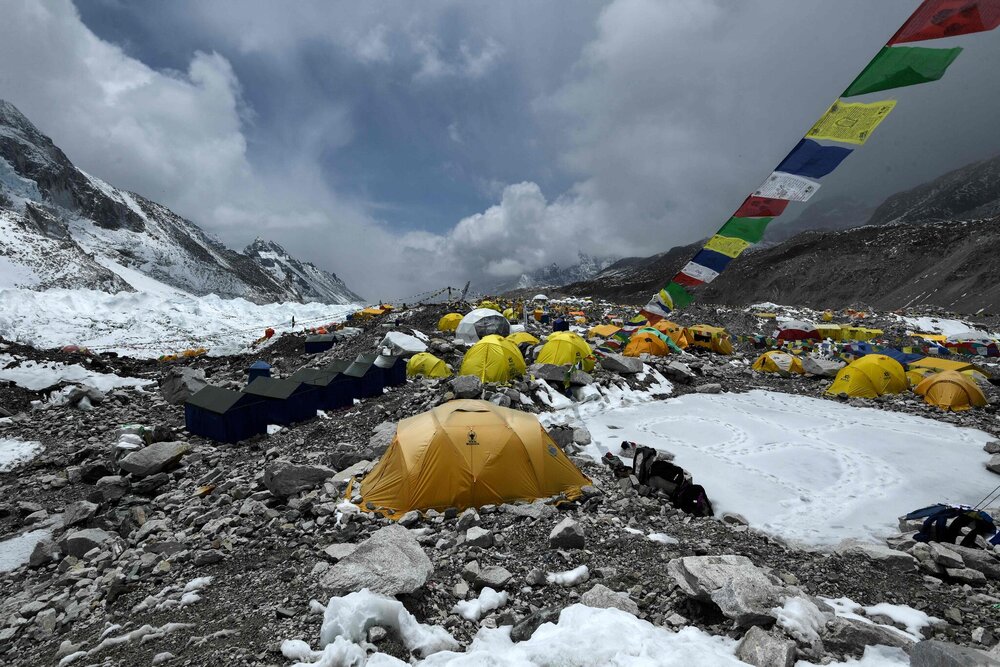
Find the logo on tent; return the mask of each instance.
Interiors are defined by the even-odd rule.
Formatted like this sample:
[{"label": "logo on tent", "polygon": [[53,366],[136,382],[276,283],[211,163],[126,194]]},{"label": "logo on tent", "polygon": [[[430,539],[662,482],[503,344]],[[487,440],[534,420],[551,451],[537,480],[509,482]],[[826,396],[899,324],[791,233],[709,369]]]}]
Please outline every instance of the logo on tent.
[{"label": "logo on tent", "polygon": [[469,446],[475,446],[480,444],[477,439],[477,435],[476,435],[475,431],[470,429],[468,433],[468,438],[466,444]]}]

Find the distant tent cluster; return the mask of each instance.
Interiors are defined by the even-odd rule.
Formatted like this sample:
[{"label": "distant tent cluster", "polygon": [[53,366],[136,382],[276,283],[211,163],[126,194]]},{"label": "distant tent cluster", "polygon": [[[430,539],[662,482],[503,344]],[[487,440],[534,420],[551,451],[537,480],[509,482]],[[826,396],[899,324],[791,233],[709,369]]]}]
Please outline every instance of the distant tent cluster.
[{"label": "distant tent cluster", "polygon": [[355,399],[368,398],[380,395],[384,387],[404,385],[406,378],[406,362],[402,357],[382,356],[373,354],[360,355],[354,360],[337,360],[320,368],[303,368],[284,379],[270,377],[270,366],[263,362],[255,362],[248,370],[248,384],[243,390],[237,391],[209,385],[192,395],[184,405],[187,432],[216,441],[234,443],[266,432],[268,424],[287,425],[315,417],[318,410],[334,410],[352,406]]}]

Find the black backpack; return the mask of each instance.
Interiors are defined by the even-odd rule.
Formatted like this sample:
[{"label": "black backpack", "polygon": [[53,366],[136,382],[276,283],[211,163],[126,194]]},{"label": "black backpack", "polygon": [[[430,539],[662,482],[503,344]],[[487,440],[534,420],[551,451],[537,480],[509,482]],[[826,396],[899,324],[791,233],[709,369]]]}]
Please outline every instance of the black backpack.
[{"label": "black backpack", "polygon": [[674,505],[683,511],[692,515],[706,517],[714,516],[714,510],[705,490],[703,486],[697,484],[685,483],[680,486],[671,499]]}]

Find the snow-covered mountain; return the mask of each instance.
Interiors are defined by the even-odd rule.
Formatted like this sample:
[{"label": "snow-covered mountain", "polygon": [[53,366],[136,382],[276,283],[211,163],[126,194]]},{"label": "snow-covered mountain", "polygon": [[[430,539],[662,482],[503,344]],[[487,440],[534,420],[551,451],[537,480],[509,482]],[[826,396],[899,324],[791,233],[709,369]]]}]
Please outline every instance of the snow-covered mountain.
[{"label": "snow-covered mountain", "polygon": [[363,301],[362,297],[352,292],[338,276],[323,270],[308,262],[302,262],[290,256],[283,247],[272,241],[264,240],[259,237],[243,250],[243,254],[252,259],[265,268],[275,279],[284,284],[291,284],[296,288],[304,301],[322,301],[328,303],[359,303]]},{"label": "snow-covered mountain", "polygon": [[56,287],[97,289],[110,292],[131,291],[150,279],[197,296],[213,293],[224,298],[241,297],[257,303],[281,301],[316,301],[339,304],[360,300],[339,278],[312,265],[297,262],[277,246],[277,252],[241,254],[224,246],[192,223],[164,207],[137,194],[115,188],[75,167],[61,150],[10,103],[0,100],[0,287],[26,287],[41,289]]},{"label": "snow-covered mountain", "polygon": [[580,252],[578,256],[578,262],[568,267],[563,267],[554,263],[531,272],[522,274],[518,278],[502,282],[494,287],[494,291],[501,292],[530,288],[558,286],[576,282],[588,280],[615,262],[619,258],[611,257],[601,258]]}]

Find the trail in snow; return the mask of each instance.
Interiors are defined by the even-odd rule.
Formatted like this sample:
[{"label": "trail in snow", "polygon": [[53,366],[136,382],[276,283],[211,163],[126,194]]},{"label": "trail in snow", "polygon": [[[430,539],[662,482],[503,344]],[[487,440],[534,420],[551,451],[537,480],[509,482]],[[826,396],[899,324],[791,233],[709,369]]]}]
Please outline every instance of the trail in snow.
[{"label": "trail in snow", "polygon": [[983,445],[994,438],[989,434],[916,416],[851,406],[827,400],[757,390],[742,394],[688,395],[669,401],[634,405],[584,415],[582,421],[589,427],[594,441],[587,452],[599,458],[602,446],[617,454],[621,440],[631,440],[676,454],[676,463],[689,470],[708,493],[718,515],[725,511],[741,513],[757,529],[804,546],[831,547],[847,537],[877,541],[897,531],[897,516],[936,502],[973,503],[997,481],[984,467]]}]

